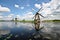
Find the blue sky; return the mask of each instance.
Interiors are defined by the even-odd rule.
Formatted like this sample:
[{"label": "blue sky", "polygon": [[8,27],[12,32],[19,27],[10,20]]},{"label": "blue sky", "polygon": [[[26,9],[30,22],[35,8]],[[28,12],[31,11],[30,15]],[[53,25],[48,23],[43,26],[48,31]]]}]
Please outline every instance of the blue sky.
[{"label": "blue sky", "polygon": [[[31,11],[33,7],[37,12],[39,10],[33,5],[37,3],[39,4],[43,4],[41,3],[44,2],[46,3],[50,1],[51,0],[0,0],[0,5],[3,7],[7,7],[12,11],[8,12],[4,12],[8,14],[4,14],[4,15],[8,15],[10,13],[17,14],[21,15],[25,13],[23,12],[30,11]],[[19,6],[19,7],[20,8],[16,8],[15,5],[15,4]],[[20,7],[24,7],[24,9],[21,9]],[[34,10],[33,12],[35,12]],[[27,5],[28,5],[28,6],[27,7]]]},{"label": "blue sky", "polygon": [[[48,17],[47,14],[52,14],[50,17],[51,19],[54,15],[52,15],[55,13],[52,13],[52,10],[56,10],[57,9],[54,9],[58,7],[55,5],[60,5],[59,3],[60,3],[60,2],[58,2],[60,0],[56,1],[58,0],[0,0],[0,19],[5,19],[3,18],[12,19],[16,17],[17,17],[21,19],[31,19],[32,18],[35,13],[36,15],[36,13],[42,6],[43,10],[42,12],[41,10],[41,14],[44,16]],[[56,18],[58,18],[57,16]],[[51,17],[51,16],[52,16],[52,17]]]}]

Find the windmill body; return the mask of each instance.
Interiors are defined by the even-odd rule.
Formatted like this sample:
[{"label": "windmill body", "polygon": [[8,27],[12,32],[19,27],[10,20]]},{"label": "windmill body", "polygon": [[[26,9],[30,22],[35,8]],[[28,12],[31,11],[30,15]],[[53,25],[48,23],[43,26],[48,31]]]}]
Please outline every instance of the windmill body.
[{"label": "windmill body", "polygon": [[35,15],[34,22],[36,23],[40,23],[40,17],[39,13],[36,13]]},{"label": "windmill body", "polygon": [[36,23],[40,23],[40,16],[45,17],[43,16],[37,12],[34,17],[34,22]]}]

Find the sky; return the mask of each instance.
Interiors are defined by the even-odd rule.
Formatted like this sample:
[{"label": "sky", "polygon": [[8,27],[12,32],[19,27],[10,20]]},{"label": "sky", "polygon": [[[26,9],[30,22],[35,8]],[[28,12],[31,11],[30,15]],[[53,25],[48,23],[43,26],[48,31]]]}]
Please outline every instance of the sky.
[{"label": "sky", "polygon": [[[41,14],[46,18],[42,18],[42,17],[40,18],[44,20],[47,19],[60,19],[59,17],[60,17],[59,13],[60,14],[59,10],[60,12],[60,0],[0,0],[0,20],[11,20],[17,17],[19,21],[20,20],[24,20],[22,19],[28,20],[32,20],[32,19],[36,13],[37,11],[38,13],[38,10],[40,14]],[[42,11],[39,11],[42,7],[43,10]]]}]

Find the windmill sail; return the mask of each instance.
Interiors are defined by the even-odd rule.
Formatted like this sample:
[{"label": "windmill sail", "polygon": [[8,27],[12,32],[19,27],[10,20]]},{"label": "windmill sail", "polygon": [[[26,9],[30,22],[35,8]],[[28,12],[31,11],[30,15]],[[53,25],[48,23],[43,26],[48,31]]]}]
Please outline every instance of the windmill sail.
[{"label": "windmill sail", "polygon": [[40,14],[41,17],[45,17],[44,16]]}]

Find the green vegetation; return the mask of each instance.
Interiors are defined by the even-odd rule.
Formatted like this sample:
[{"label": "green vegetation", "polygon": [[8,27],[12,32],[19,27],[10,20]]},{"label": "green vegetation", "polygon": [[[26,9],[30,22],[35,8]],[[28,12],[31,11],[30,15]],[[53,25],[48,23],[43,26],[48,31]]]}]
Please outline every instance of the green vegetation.
[{"label": "green vegetation", "polygon": [[45,20],[42,22],[60,22],[60,20]]},{"label": "green vegetation", "polygon": [[28,20],[22,21],[24,20],[20,21],[21,22],[29,22],[33,23],[35,21]]},{"label": "green vegetation", "polygon": [[12,20],[15,22],[22,22],[27,23],[25,22],[33,23],[35,21],[31,20],[27,20],[23,19],[24,20]]},{"label": "green vegetation", "polygon": [[53,22],[53,20],[43,20],[45,21],[41,21],[44,22]]},{"label": "green vegetation", "polygon": [[[22,19],[24,20],[0,20],[0,22],[24,22],[27,23],[25,22],[34,23],[34,20],[28,20]],[[60,20],[43,20],[45,21],[41,21],[44,22],[60,22]]]},{"label": "green vegetation", "polygon": [[0,22],[4,22],[4,20],[0,20]]}]

